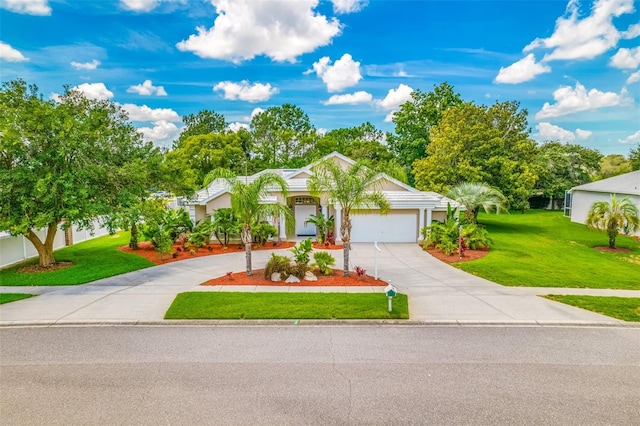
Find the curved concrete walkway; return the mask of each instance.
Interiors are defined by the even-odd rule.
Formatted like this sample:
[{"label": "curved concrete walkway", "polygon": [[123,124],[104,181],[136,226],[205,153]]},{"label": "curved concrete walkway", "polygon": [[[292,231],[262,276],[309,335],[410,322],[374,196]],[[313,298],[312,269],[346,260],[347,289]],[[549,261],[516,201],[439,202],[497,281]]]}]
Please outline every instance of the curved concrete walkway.
[{"label": "curved concrete walkway", "polygon": [[[381,251],[378,255],[378,276],[395,285],[399,291],[409,295],[411,323],[452,324],[520,324],[543,325],[567,324],[582,325],[634,325],[608,317],[537,297],[541,294],[569,294],[614,295],[629,297],[640,297],[640,291],[580,289],[519,288],[502,286],[466,273],[439,261],[421,250],[416,244],[380,244]],[[21,292],[39,294],[40,296],[0,306],[0,325],[100,323],[165,323],[163,316],[177,294],[186,291],[278,291],[282,292],[303,291],[384,292],[382,287],[274,287],[233,286],[199,287],[199,284],[211,278],[224,275],[227,271],[242,271],[245,266],[244,252],[196,258],[149,268],[79,286],[51,287],[0,287],[0,292]],[[356,265],[363,267],[373,276],[375,250],[372,244],[353,244],[350,260],[351,268]],[[253,264],[256,269],[263,268],[272,251],[253,251]],[[342,267],[342,251],[334,251],[338,269]]]}]

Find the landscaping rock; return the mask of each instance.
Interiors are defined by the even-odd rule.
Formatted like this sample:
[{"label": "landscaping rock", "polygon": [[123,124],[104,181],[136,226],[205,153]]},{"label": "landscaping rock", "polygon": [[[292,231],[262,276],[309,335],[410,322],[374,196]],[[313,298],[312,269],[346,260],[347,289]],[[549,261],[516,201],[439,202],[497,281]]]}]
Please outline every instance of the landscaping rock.
[{"label": "landscaping rock", "polygon": [[275,272],[271,274],[270,279],[270,280],[274,282],[278,282],[282,281],[282,278],[280,273],[279,272]]},{"label": "landscaping rock", "polygon": [[300,281],[300,279],[293,275],[291,275],[284,281],[287,283],[299,283]]},{"label": "landscaping rock", "polygon": [[303,279],[306,281],[317,281],[318,279],[316,275],[309,271],[307,271]]}]

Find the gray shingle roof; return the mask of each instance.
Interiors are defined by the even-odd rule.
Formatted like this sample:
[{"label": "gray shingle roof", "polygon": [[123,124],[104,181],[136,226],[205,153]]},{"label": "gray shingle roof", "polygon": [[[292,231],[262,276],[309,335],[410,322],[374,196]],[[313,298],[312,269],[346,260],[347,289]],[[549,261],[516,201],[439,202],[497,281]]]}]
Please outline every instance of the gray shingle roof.
[{"label": "gray shingle roof", "polygon": [[571,189],[570,192],[579,191],[610,193],[632,195],[640,195],[640,170],[597,181],[578,186]]}]

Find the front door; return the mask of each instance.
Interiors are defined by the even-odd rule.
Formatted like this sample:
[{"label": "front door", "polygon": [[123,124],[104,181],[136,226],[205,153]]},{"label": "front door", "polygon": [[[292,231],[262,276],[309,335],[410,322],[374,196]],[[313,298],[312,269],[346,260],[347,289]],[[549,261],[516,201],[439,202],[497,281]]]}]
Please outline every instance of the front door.
[{"label": "front door", "polygon": [[311,223],[306,223],[310,216],[316,214],[316,205],[299,205],[295,205],[296,234],[298,236],[316,236],[316,226]]}]

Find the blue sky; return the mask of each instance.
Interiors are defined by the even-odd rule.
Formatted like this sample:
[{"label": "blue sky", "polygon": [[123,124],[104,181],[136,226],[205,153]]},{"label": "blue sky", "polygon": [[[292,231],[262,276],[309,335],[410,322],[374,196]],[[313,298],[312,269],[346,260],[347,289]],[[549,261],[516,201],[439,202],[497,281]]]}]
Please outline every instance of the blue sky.
[{"label": "blue sky", "polygon": [[538,141],[555,140],[581,144],[607,154],[627,154],[640,143],[640,14],[633,0],[464,1],[302,0],[279,1],[261,0],[0,0],[0,80],[6,81],[19,77],[38,85],[43,95],[55,97],[65,84],[81,89],[89,96],[111,100],[122,105],[147,139],[168,147],[182,128],[181,116],[209,108],[223,114],[234,128],[248,124],[253,113],[290,102],[304,109],[317,129],[347,128],[369,121],[382,130],[393,131],[391,115],[413,90],[427,91],[447,80],[465,100],[485,104],[515,99],[528,111],[532,137]]}]

